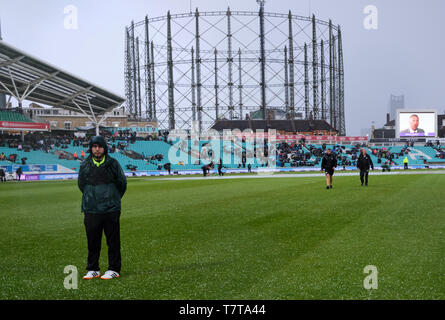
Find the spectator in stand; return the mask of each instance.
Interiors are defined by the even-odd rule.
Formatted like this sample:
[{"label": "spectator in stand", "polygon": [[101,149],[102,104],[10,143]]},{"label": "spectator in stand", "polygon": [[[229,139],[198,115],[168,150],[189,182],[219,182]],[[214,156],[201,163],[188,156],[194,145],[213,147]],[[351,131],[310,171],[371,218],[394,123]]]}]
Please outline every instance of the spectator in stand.
[{"label": "spectator in stand", "polygon": [[0,155],[0,161],[5,161],[6,159],[6,157],[4,153],[2,152]]},{"label": "spectator in stand", "polygon": [[168,175],[172,174],[171,173],[171,163],[167,163],[165,164],[164,165],[164,170],[165,168],[168,172]]}]

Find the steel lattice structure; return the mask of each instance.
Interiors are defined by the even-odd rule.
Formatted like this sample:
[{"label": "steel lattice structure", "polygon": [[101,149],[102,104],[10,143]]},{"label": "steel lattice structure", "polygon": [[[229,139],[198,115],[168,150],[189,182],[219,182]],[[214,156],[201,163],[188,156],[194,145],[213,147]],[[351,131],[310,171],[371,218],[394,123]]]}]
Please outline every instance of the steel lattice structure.
[{"label": "steel lattice structure", "polygon": [[317,20],[315,16],[305,17],[296,15],[264,12],[263,4],[258,12],[230,11],[198,12],[170,14],[133,23],[126,28],[125,59],[125,81],[127,104],[127,111],[136,119],[158,121],[160,129],[190,129],[193,120],[198,121],[201,130],[208,128],[218,119],[244,119],[249,112],[258,111],[263,119],[267,119],[267,110],[276,109],[285,111],[287,119],[322,119],[327,121],[343,135],[345,135],[344,92],[344,73],[341,29],[330,21]]}]

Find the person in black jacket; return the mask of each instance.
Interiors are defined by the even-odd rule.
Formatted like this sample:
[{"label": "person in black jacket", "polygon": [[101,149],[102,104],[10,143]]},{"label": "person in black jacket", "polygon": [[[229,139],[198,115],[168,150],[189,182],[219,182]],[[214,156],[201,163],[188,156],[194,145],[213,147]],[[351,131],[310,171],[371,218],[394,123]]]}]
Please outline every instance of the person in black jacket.
[{"label": "person in black jacket", "polygon": [[6,182],[5,173],[4,169],[2,168],[0,168],[0,182]]},{"label": "person in black jacket", "polygon": [[214,167],[213,162],[209,162],[211,163],[205,165],[201,167],[202,171],[202,172],[204,175],[205,178],[210,172],[211,169],[212,171]]},{"label": "person in black jacket", "polygon": [[221,158],[218,164],[218,174],[219,176],[223,176],[224,174],[223,170],[222,172],[223,165],[222,160]]},{"label": "person in black jacket", "polygon": [[333,177],[335,169],[337,166],[337,158],[335,154],[336,153],[332,153],[330,147],[328,150],[327,148],[325,155],[324,155],[322,160],[321,167],[322,171],[325,171],[326,177],[326,185],[327,183],[326,189],[332,189]]},{"label": "person in black jacket", "polygon": [[210,163],[201,167],[203,171],[203,176],[206,177],[209,172],[214,168],[213,162],[210,162]]},{"label": "person in black jacket", "polygon": [[368,187],[368,178],[369,170],[371,167],[373,171],[374,170],[374,166],[371,157],[367,153],[365,149],[361,149],[361,153],[357,161],[357,167],[360,171],[360,175],[361,185],[363,186],[364,182],[366,187],[367,185]]},{"label": "person in black jacket", "polygon": [[18,167],[16,171],[17,181],[20,181],[21,180],[21,176],[23,173],[23,172],[21,167]]},{"label": "person in black jacket", "polygon": [[88,246],[87,273],[83,279],[90,279],[100,277],[99,261],[101,246],[102,234],[105,233],[108,247],[108,260],[109,262],[108,271],[100,278],[105,279],[112,279],[120,276],[121,264],[120,239],[120,225],[119,221],[121,212],[121,200],[126,190],[127,184],[125,175],[118,161],[108,155],[108,149],[107,144],[104,138],[100,136],[96,136],[91,139],[89,146],[90,156],[82,162],[79,172],[78,181],[78,186],[82,193],[82,211],[84,214],[84,223],[86,230]]},{"label": "person in black jacket", "polygon": [[172,174],[171,173],[171,163],[167,163],[165,164],[164,165],[164,170],[165,168],[168,172],[168,175]]},{"label": "person in black jacket", "polygon": [[207,173],[209,169],[208,165],[204,165],[200,168],[203,170],[203,175],[204,177],[207,176]]}]

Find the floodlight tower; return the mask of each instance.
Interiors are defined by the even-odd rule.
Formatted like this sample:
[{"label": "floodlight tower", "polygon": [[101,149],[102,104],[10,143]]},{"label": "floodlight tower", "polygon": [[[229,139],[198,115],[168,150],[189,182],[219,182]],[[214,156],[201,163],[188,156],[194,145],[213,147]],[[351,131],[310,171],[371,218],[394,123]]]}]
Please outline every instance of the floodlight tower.
[{"label": "floodlight tower", "polygon": [[266,66],[265,55],[265,39],[264,16],[264,10],[265,0],[257,0],[257,2],[260,6],[260,10],[259,14],[260,20],[260,52],[261,58],[260,56],[261,66],[261,81],[260,85],[261,89],[261,112],[264,121],[266,118],[266,113],[267,109],[266,102],[266,81],[265,70]]}]

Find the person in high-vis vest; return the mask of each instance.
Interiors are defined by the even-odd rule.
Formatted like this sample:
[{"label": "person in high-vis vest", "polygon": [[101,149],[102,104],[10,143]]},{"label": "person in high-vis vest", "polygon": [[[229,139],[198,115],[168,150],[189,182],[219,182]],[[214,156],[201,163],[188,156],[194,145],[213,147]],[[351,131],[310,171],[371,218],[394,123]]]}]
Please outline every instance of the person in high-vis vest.
[{"label": "person in high-vis vest", "polygon": [[408,165],[409,161],[408,162],[408,157],[405,157],[403,161],[404,165],[404,170],[407,170],[408,169]]}]

